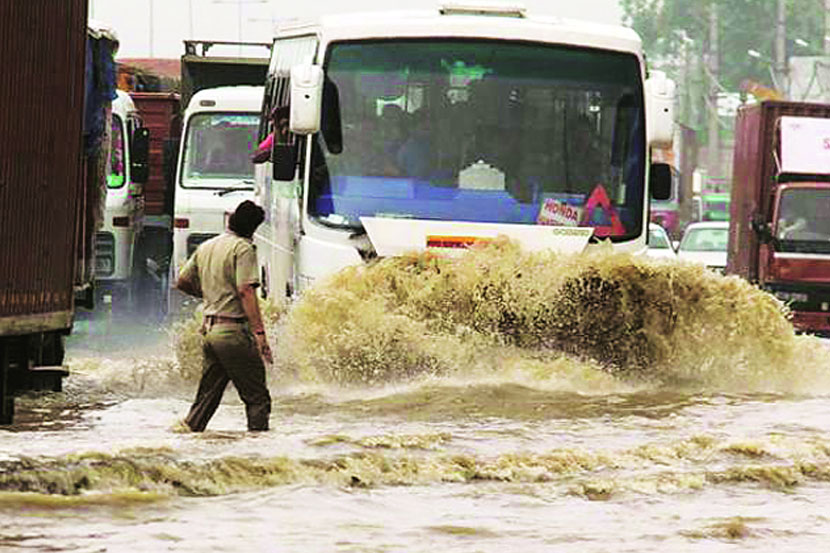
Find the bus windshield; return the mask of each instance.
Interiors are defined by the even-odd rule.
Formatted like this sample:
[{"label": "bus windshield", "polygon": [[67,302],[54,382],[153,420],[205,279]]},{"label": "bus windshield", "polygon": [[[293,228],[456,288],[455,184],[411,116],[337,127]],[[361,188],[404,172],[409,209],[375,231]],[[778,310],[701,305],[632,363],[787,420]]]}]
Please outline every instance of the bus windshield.
[{"label": "bus windshield", "polygon": [[[324,64],[330,87],[324,98],[323,133],[314,140],[309,201],[310,216],[328,226],[360,228],[360,216],[409,218],[539,225],[593,226],[597,235],[626,240],[642,233],[645,144],[640,65],[636,55],[591,49],[517,42],[474,40],[388,40],[333,43]],[[343,143],[333,147],[326,133],[326,105],[336,95]]]},{"label": "bus windshield", "polygon": [[254,167],[251,158],[256,148],[256,137],[259,121],[259,115],[255,113],[228,113],[210,112],[196,114],[189,119],[185,141],[182,177],[182,186],[198,188],[220,188],[233,185],[253,189]]}]

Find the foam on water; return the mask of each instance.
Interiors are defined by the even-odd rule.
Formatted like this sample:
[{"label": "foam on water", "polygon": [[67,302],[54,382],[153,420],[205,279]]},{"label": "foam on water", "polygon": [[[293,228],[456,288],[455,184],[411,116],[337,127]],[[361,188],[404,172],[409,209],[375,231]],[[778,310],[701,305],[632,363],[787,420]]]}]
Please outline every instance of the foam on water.
[{"label": "foam on water", "polygon": [[[345,436],[322,438],[313,445],[320,448],[348,443],[352,451],[309,458],[277,456],[238,457],[230,456],[199,460],[181,459],[176,452],[163,448],[132,449],[113,453],[89,452],[50,458],[24,458],[0,463],[0,509],[40,503],[56,507],[159,500],[172,496],[214,496],[286,485],[314,485],[363,488],[457,483],[490,482],[526,484],[550,483],[558,488],[557,493],[604,500],[614,495],[633,493],[649,495],[673,494],[727,484],[753,484],[786,491],[805,484],[830,481],[829,443],[821,437],[787,439],[773,434],[749,444],[702,434],[668,442],[652,442],[621,449],[566,447],[540,452],[509,452],[491,456],[451,450],[450,436],[441,435],[377,436],[353,440]],[[30,494],[74,496],[76,501],[49,503]]]}]

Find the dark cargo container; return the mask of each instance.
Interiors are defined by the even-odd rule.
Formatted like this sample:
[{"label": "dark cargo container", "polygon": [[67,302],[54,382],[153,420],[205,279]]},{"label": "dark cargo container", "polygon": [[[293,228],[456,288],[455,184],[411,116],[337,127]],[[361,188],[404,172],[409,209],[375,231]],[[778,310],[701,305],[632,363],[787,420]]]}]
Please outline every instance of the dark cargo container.
[{"label": "dark cargo container", "polygon": [[80,186],[82,135],[84,53],[86,34],[86,0],[61,1],[31,0],[24,2],[3,2],[0,6],[0,54],[4,75],[0,83],[0,193],[0,335],[21,334],[46,328],[68,329],[71,323],[77,212],[85,209],[83,190]]}]

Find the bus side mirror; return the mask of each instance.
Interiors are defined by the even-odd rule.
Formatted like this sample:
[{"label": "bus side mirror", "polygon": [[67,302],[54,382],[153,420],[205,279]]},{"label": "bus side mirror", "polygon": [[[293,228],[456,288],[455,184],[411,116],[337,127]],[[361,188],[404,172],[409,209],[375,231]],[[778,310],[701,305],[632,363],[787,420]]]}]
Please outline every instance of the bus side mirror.
[{"label": "bus side mirror", "polygon": [[317,65],[303,64],[291,67],[290,90],[290,115],[289,119],[290,131],[299,135],[308,135],[320,131],[324,76],[322,68]]},{"label": "bus side mirror", "polygon": [[295,177],[297,162],[297,146],[290,144],[274,144],[271,151],[272,173],[273,180],[280,181],[292,181]]},{"label": "bus side mirror", "polygon": [[650,146],[664,148],[671,148],[674,135],[674,116],[675,82],[667,77],[665,73],[660,71],[652,71],[652,76],[646,80],[645,89],[647,139]]},{"label": "bus side mirror", "polygon": [[138,128],[133,132],[130,149],[130,159],[131,181],[137,183],[146,183],[149,177],[149,156],[150,134],[149,129],[145,127]]},{"label": "bus side mirror", "polygon": [[672,175],[670,166],[665,163],[653,163],[650,168],[649,179],[649,186],[652,200],[669,200],[671,196]]}]

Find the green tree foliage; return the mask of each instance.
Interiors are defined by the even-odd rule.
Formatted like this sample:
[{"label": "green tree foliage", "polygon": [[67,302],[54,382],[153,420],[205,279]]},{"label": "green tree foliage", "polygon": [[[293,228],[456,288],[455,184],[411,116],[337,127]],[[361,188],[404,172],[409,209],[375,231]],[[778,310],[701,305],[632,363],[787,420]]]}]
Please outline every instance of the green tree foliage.
[{"label": "green tree foliage", "polygon": [[[644,48],[652,66],[657,66],[671,73],[681,71],[688,58],[683,55],[684,48],[688,48],[692,57],[701,60],[709,49],[709,11],[714,4],[718,17],[718,81],[725,91],[738,92],[743,81],[749,79],[769,87],[773,86],[769,68],[774,56],[776,9],[777,0],[619,0],[624,13],[624,23],[639,33],[644,42]],[[787,56],[819,54],[823,45],[824,31],[824,0],[786,0],[787,14],[786,26],[787,40]],[[762,58],[751,57],[746,52],[751,49],[761,53]],[[798,44],[796,39],[808,42],[807,48]]]}]

